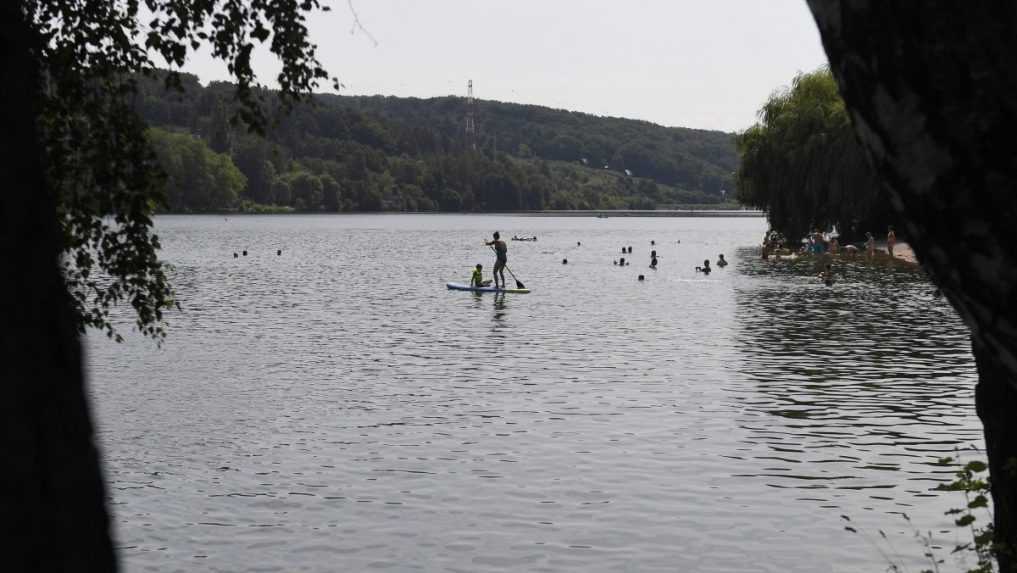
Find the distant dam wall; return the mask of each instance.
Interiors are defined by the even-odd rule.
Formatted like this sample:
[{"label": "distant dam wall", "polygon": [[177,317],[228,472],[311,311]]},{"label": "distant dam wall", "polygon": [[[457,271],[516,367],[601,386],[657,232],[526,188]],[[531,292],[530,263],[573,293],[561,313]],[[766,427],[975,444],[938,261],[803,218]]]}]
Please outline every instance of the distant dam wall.
[{"label": "distant dam wall", "polygon": [[660,210],[548,210],[523,212],[523,214],[535,216],[580,217],[596,217],[600,218],[621,217],[765,217],[765,212],[759,210],[719,209],[662,209]]}]

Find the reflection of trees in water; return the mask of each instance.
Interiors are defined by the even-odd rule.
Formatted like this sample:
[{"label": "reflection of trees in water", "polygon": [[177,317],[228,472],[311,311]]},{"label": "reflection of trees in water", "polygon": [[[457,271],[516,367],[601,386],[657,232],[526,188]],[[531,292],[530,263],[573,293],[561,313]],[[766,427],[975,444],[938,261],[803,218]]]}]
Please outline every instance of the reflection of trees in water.
[{"label": "reflection of trees in water", "polygon": [[[937,457],[953,453],[954,448],[982,441],[971,404],[975,374],[966,329],[945,301],[934,299],[931,288],[919,272],[902,267],[876,268],[854,264],[834,264],[839,280],[833,287],[824,287],[814,275],[814,260],[767,262],[747,250],[740,259],[738,269],[745,279],[735,291],[740,380],[752,382],[733,389],[746,411],[741,423],[753,445],[766,445],[770,453],[758,457],[804,466],[778,468],[765,476],[783,478],[774,486],[844,489],[891,488],[900,483],[899,473],[888,481],[886,471],[905,472],[908,481],[925,482],[941,478],[929,464]],[[906,490],[924,496],[932,483],[920,483]]]}]

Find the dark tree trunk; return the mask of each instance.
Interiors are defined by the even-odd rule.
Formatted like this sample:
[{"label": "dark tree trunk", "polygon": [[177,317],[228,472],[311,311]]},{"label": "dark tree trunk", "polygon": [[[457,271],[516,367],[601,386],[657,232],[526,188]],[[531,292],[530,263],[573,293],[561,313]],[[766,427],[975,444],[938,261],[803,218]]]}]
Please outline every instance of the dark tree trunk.
[{"label": "dark tree trunk", "polygon": [[1017,438],[1017,425],[1014,420],[1017,415],[1017,388],[1005,382],[1012,374],[1000,363],[992,352],[980,347],[976,342],[973,348],[978,366],[979,382],[976,388],[976,400],[979,416],[984,426],[991,477],[995,516],[996,539],[1007,543],[998,556],[1000,570],[1007,573],[1017,570],[1017,562],[1013,551],[1017,516],[1014,512],[1017,507]]},{"label": "dark tree trunk", "polygon": [[0,537],[8,547],[0,558],[6,571],[110,571],[116,569],[101,473],[84,387],[79,340],[58,264],[60,240],[54,198],[45,187],[36,132],[38,71],[32,49],[34,39],[23,17],[20,1],[0,1],[0,202],[0,262],[6,270],[0,283],[0,349],[0,426],[0,455],[4,459],[0,475]]},{"label": "dark tree trunk", "polygon": [[[1017,7],[1011,2],[886,2],[862,0],[808,0],[858,136],[888,188],[893,205],[905,223],[904,233],[926,269],[970,327],[980,379],[976,396],[978,413],[984,425],[991,476],[997,538],[1012,550],[1017,547],[1017,481],[1005,468],[1017,448],[1017,245],[1017,65]],[[998,553],[1001,572],[1017,571],[1013,553]]]}]

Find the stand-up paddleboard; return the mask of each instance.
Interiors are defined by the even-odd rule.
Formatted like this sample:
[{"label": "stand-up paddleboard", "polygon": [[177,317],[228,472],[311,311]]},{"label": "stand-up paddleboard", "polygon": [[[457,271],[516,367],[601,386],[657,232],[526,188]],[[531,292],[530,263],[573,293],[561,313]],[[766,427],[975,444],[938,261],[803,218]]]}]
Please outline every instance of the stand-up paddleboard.
[{"label": "stand-up paddleboard", "polygon": [[492,286],[484,287],[475,287],[465,284],[453,282],[450,282],[446,285],[449,290],[458,290],[476,292],[507,293],[525,294],[530,293],[530,289],[508,288],[496,288]]}]

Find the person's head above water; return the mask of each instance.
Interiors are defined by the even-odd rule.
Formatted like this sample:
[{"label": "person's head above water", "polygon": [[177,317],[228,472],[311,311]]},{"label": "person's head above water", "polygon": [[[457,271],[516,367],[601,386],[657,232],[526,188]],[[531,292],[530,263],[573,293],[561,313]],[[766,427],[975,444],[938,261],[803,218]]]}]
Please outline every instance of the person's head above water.
[{"label": "person's head above water", "polygon": [[704,260],[704,267],[709,267],[710,261],[708,260]]},{"label": "person's head above water", "polygon": [[496,240],[500,239],[500,233],[497,231],[496,230],[493,234],[493,238]]},{"label": "person's head above water", "polygon": [[477,263],[476,268],[478,270],[482,270],[482,264]]},{"label": "person's head above water", "polygon": [[722,253],[718,255],[719,259],[722,260],[724,259],[724,254]]}]

